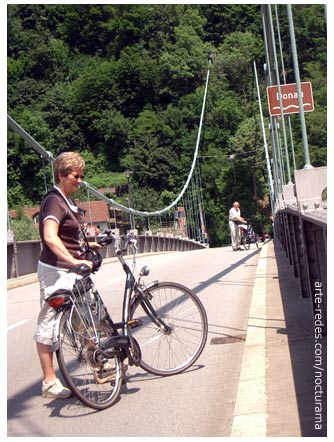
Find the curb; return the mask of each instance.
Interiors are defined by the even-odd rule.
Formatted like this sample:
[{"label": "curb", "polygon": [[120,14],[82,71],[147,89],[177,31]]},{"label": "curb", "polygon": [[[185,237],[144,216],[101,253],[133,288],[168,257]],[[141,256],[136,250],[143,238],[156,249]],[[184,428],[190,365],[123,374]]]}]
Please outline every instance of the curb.
[{"label": "curb", "polygon": [[[23,286],[37,282],[38,282],[38,278],[37,273],[33,273],[21,276],[15,278],[7,279],[7,290]],[[171,251],[162,251],[160,252],[149,252],[141,253],[136,255],[136,258],[141,257],[147,256],[155,254],[164,254],[171,253]],[[103,265],[108,264],[114,262],[118,262],[118,258],[116,257],[112,257],[110,258],[104,258],[102,264]]]},{"label": "curb", "polygon": [[267,434],[267,419],[266,372],[267,365],[266,356],[266,273],[267,263],[268,243],[264,243],[261,249],[253,289],[247,329],[247,335],[245,343],[244,354],[241,367],[240,378],[233,420],[231,434],[232,437],[265,437]]},{"label": "curb", "polygon": [[[37,273],[33,273],[31,274],[23,275],[23,276],[7,280],[7,290],[23,286],[37,282],[38,282],[38,277]],[[117,257],[112,257],[114,258],[108,258],[104,259],[102,265],[107,264],[118,261]]]}]

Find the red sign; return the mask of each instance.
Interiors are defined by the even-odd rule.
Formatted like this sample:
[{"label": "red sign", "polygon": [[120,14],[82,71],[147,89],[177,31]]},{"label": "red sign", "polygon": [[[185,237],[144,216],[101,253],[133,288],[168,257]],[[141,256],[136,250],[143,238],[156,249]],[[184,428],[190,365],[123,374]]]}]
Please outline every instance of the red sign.
[{"label": "red sign", "polygon": [[[299,106],[297,88],[296,83],[279,86],[282,99],[282,104],[283,114],[299,113]],[[277,85],[267,87],[267,96],[268,100],[269,112],[271,116],[279,115],[281,114],[280,107],[280,99],[279,90]],[[312,87],[310,82],[302,82],[301,85],[303,106],[304,112],[309,112],[314,110],[313,96],[312,91]]]}]

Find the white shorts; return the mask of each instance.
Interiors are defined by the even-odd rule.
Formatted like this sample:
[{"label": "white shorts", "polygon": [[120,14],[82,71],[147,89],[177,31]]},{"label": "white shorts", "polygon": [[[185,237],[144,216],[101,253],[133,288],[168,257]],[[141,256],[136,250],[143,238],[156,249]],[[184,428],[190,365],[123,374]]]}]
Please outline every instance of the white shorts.
[{"label": "white shorts", "polygon": [[37,324],[37,328],[33,338],[36,342],[41,343],[47,345],[52,345],[53,341],[53,328],[56,311],[47,304],[44,300],[44,290],[48,287],[54,285],[57,280],[63,275],[67,273],[67,270],[58,269],[38,263],[37,273],[40,285],[40,303],[41,309],[38,317]]}]

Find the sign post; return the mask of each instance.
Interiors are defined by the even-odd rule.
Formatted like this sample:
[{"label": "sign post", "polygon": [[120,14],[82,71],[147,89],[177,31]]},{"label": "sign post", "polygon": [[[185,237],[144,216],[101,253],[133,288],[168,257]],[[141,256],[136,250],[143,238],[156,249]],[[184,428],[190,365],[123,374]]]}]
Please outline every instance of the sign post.
[{"label": "sign post", "polygon": [[[280,91],[281,95],[282,105],[283,114],[299,113],[300,110],[299,105],[297,87],[296,83],[291,83],[293,84],[280,85]],[[270,115],[273,116],[281,115],[280,104],[280,99],[279,90],[277,85],[273,86],[267,86],[267,93],[269,112]],[[303,108],[304,112],[310,112],[314,110],[312,87],[310,82],[302,82],[301,85]]]}]

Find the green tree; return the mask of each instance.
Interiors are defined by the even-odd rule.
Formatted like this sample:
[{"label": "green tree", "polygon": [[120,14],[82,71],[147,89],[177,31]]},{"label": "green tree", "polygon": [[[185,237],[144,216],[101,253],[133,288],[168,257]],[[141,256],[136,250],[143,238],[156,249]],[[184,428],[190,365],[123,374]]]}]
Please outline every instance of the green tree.
[{"label": "green tree", "polygon": [[32,221],[29,216],[25,215],[22,208],[17,208],[17,214],[16,218],[11,220],[11,229],[14,232],[16,241],[39,240],[40,238],[39,231]]},{"label": "green tree", "polygon": [[227,35],[219,50],[219,54],[217,58],[217,64],[220,68],[222,74],[225,75],[231,88],[237,92],[243,99],[243,104],[247,104],[252,102],[253,85],[254,81],[253,61],[263,58],[263,42],[256,36],[249,32],[241,32],[237,31]]},{"label": "green tree", "polygon": [[206,39],[211,42],[217,47],[222,44],[226,36],[234,32],[244,32],[246,29],[260,39],[262,39],[261,28],[261,22],[260,5],[233,4],[221,5],[204,4],[200,6],[203,16],[207,19],[204,28],[206,35]]},{"label": "green tree", "polygon": [[[124,169],[132,169],[131,187],[139,192],[136,203],[152,209],[178,194],[186,181],[192,162],[198,131],[209,53],[215,53],[214,62],[210,66],[210,81],[200,147],[200,160],[206,215],[212,245],[220,245],[230,240],[226,215],[233,198],[241,200],[243,211],[265,220],[265,208],[258,209],[258,200],[267,203],[266,173],[263,164],[263,151],[256,99],[253,70],[253,59],[260,66],[264,61],[263,34],[260,5],[228,4],[103,5],[51,4],[8,4],[8,20],[7,101],[9,114],[54,156],[65,150],[79,150],[87,160],[86,176],[96,187],[119,183],[118,194],[125,202]],[[323,5],[298,5],[292,6],[302,81],[312,81],[315,111],[306,115],[311,162],[315,166],[326,165],[327,128],[326,25]],[[43,168],[42,160],[20,137],[8,130],[8,206],[38,203],[45,191],[44,176],[48,187],[52,182],[50,167]],[[288,83],[294,81],[286,5],[278,5],[283,51]],[[291,117],[298,168],[304,165],[299,116]],[[264,80],[259,74],[261,95],[265,96]],[[249,154],[251,148],[257,152],[253,156]],[[263,103],[265,115],[268,107]]]},{"label": "green tree", "polygon": [[123,161],[123,166],[133,171],[133,177],[139,186],[150,187],[157,191],[161,191],[168,186],[168,177],[175,158],[173,150],[160,144],[160,140],[162,128],[162,122],[157,114],[149,109],[141,113],[135,121],[135,125],[131,135],[131,146],[129,147],[128,154]]}]

